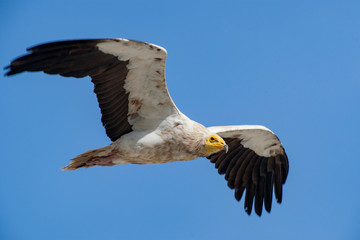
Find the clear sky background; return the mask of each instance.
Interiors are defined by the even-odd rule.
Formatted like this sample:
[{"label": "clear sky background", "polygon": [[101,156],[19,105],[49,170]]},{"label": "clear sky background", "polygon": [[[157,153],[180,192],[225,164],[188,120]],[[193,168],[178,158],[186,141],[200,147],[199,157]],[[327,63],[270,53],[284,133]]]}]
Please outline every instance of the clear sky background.
[{"label": "clear sky background", "polygon": [[57,40],[121,37],[149,42],[165,47],[168,52],[166,75],[170,94],[180,110],[189,117],[207,126],[222,125],[255,124],[265,125],[276,133],[284,144],[290,163],[290,171],[285,187],[281,206],[273,201],[272,212],[259,217],[253,212],[250,217],[244,212],[243,201],[237,202],[224,179],[207,159],[148,166],[129,165],[109,167],[97,167],[69,172],[60,171],[70,159],[87,150],[111,144],[100,121],[101,115],[90,79],[77,79],[46,75],[42,73],[26,73],[9,78],[1,76],[0,101],[0,143],[1,157],[0,180],[0,239],[8,240],[149,239],[360,239],[359,121],[360,117],[360,1],[270,1],[243,0],[233,1],[33,1],[0,1],[0,66],[4,67],[16,57],[25,53],[25,48],[41,43]]}]

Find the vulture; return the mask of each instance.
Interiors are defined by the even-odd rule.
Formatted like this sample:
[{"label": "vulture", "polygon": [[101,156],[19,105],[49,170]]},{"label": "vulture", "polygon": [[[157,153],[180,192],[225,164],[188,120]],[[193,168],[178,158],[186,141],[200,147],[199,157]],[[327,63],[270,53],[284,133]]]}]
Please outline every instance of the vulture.
[{"label": "vulture", "polygon": [[60,41],[43,44],[27,49],[29,54],[19,57],[11,62],[5,75],[9,76],[26,71],[42,71],[48,74],[58,74],[62,76],[79,78],[90,76],[102,115],[101,120],[107,135],[112,141],[111,145],[87,151],[74,158],[63,170],[72,170],[97,166],[111,166],[119,164],[157,164],[178,161],[186,161],[204,157],[214,164],[219,174],[225,174],[225,178],[229,187],[234,190],[236,200],[240,201],[245,191],[244,208],[250,216],[253,206],[257,215],[261,216],[263,207],[270,213],[274,191],[278,203],[282,203],[282,186],[285,182],[289,171],[288,159],[282,144],[276,135],[266,127],[257,125],[241,125],[206,127],[190,119],[179,110],[172,100],[167,89],[165,78],[165,66],[167,54],[165,49],[154,44],[118,38],[120,39],[95,39]]}]

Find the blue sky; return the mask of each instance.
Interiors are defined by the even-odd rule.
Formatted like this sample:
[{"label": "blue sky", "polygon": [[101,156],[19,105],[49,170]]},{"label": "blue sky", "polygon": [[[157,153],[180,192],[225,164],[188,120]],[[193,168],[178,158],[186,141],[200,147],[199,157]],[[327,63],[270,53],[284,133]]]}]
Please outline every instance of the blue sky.
[{"label": "blue sky", "polygon": [[92,168],[69,172],[60,171],[70,159],[87,150],[111,144],[100,121],[101,116],[90,79],[65,78],[37,73],[26,73],[9,78],[1,77],[0,100],[0,139],[2,166],[0,170],[0,239],[9,240],[34,239],[70,240],[77,239],[275,239],[360,239],[359,149],[360,55],[360,1],[354,1],[115,1],[45,1],[0,1],[0,66],[5,66],[16,57],[25,53],[27,47],[50,41],[84,38],[105,38],[120,37],[150,42],[166,47],[168,54],[166,74],[169,91],[178,108],[189,117],[207,126],[221,125],[256,124],[265,125],[276,133],[284,144],[290,163],[290,172],[284,188],[282,205],[273,203],[272,212],[259,218],[253,213],[250,217],[243,211],[243,201],[237,202],[224,179],[207,159],[150,166],[130,165]]}]

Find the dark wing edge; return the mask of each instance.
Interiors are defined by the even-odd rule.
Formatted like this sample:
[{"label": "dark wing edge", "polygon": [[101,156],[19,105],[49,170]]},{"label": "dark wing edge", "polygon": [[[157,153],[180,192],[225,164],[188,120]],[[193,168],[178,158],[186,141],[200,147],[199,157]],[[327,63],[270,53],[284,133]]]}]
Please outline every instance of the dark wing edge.
[{"label": "dark wing edge", "polygon": [[[278,203],[282,203],[282,186],[286,181],[289,169],[289,164],[287,156],[281,143],[277,137],[269,130],[261,126],[252,126],[248,129],[244,126],[232,126],[222,131],[219,127],[210,128],[223,138],[228,145],[229,149],[227,153],[223,151],[213,154],[208,157],[218,170],[218,174],[224,174],[230,188],[235,190],[235,197],[237,201],[240,201],[246,189],[244,204],[245,211],[250,215],[254,204],[255,211],[258,216],[261,216],[263,207],[270,213],[272,204],[272,196],[274,190],[276,199]],[[262,147],[254,149],[253,144],[259,143]]]},{"label": "dark wing edge", "polygon": [[37,71],[42,71],[49,74],[58,74],[65,77],[72,77],[81,78],[86,76],[90,76],[94,85],[94,92],[96,93],[102,115],[102,122],[110,139],[114,141],[124,134],[133,131],[128,121],[128,103],[129,105],[128,95],[123,87],[128,72],[127,65],[129,61],[120,61],[116,56],[102,52],[97,47],[98,43],[110,41],[119,41],[116,39],[91,39],[89,40],[84,40],[62,41],[43,44],[27,49],[30,53],[12,61],[10,65],[4,68],[10,70],[4,74],[9,76],[26,71],[32,72]]}]

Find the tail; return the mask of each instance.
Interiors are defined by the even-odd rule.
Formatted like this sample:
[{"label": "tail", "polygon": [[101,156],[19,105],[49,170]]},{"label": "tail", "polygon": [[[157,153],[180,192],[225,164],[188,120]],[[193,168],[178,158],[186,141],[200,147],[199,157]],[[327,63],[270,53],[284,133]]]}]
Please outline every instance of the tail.
[{"label": "tail", "polygon": [[113,152],[113,148],[111,144],[110,146],[108,146],[96,149],[90,150],[72,159],[71,158],[71,163],[61,169],[64,170],[75,170],[79,168],[86,167],[86,168],[94,166],[111,166],[116,165],[112,162],[119,157],[116,153]]}]

